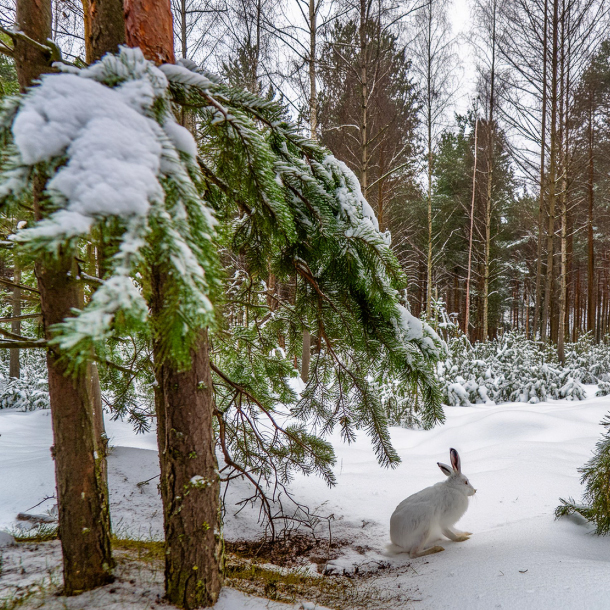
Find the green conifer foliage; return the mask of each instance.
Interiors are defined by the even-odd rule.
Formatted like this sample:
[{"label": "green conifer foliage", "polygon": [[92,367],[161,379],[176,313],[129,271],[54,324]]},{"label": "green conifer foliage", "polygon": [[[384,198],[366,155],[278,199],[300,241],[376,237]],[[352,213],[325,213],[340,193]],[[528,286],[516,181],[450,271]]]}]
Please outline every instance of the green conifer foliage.
[{"label": "green conifer foliage", "polygon": [[[95,81],[98,94],[110,92],[144,118],[142,138],[148,137],[158,157],[156,185],[145,184],[149,204],[128,213],[109,197],[104,206],[85,211],[59,189],[59,176],[77,162],[74,139],[44,158],[27,159],[16,136],[0,182],[0,192],[6,203],[17,202],[35,175],[42,174],[49,180],[47,190],[54,205],[53,213],[14,237],[21,251],[33,256],[67,246],[82,249],[103,232],[108,270],[83,311],[56,327],[55,345],[77,366],[92,357],[113,363],[111,379],[126,375],[117,393],[119,407],[131,412],[138,393],[128,390],[134,376],[133,363],[142,366],[144,383],[152,378],[145,346],[154,332],[164,340],[163,356],[187,368],[189,349],[202,328],[209,328],[216,400],[217,436],[227,467],[246,475],[264,496],[260,481],[287,483],[296,471],[319,474],[332,485],[333,448],[324,437],[337,425],[348,442],[362,429],[371,437],[379,463],[392,466],[400,461],[390,442],[384,387],[392,386],[391,399],[411,404],[409,422],[429,427],[444,419],[433,367],[445,346],[434,331],[402,306],[406,280],[391,249],[389,235],[382,233],[353,173],[325,149],[301,135],[277,102],[226,86],[188,61],[155,67],[136,49],[123,49],[88,68],[44,77],[41,89],[54,80],[69,77],[74,92],[81,81]],[[160,263],[169,271],[172,299],[154,329],[148,317],[149,270]],[[292,358],[300,357],[304,327],[316,338],[310,381],[298,402],[289,380],[296,375]],[[6,108],[1,125],[5,135],[15,134],[20,115],[36,95],[36,88]],[[172,117],[180,107],[194,123],[197,143]],[[86,218],[62,231],[62,221],[76,210]],[[141,413],[133,412],[134,420],[145,426]]]},{"label": "green conifer foliage", "polygon": [[603,435],[596,445],[593,457],[578,471],[582,473],[581,481],[585,486],[585,490],[583,504],[576,504],[572,498],[565,500],[560,498],[561,505],[556,509],[555,514],[557,518],[573,514],[579,514],[594,525],[596,534],[603,535],[610,533],[610,413],[602,420],[601,425],[605,427]]}]

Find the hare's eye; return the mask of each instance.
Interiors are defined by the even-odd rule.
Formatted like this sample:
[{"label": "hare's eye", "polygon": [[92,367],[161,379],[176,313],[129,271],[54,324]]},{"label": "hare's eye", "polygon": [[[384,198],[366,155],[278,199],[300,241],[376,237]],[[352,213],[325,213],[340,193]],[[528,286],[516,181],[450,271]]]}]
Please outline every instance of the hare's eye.
[{"label": "hare's eye", "polygon": [[468,481],[464,481],[465,484],[468,485]]}]

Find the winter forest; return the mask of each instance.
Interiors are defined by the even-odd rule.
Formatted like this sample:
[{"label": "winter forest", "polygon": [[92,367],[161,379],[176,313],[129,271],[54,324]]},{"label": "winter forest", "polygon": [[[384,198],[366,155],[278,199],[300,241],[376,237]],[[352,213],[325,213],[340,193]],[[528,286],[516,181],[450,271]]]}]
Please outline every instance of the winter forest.
[{"label": "winter forest", "polygon": [[164,608],[235,610],[561,609],[610,607],[610,249],[610,3],[596,0],[0,0],[0,609],[134,610]]}]

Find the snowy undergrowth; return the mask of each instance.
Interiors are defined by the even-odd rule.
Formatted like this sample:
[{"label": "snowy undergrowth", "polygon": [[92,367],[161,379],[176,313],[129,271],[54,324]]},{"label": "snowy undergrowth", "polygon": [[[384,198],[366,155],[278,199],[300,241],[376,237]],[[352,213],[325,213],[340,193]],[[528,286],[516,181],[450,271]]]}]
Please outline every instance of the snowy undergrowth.
[{"label": "snowy undergrowth", "polygon": [[11,408],[27,411],[49,408],[48,380],[45,354],[38,350],[22,350],[20,356],[21,365],[20,378],[11,378],[9,374],[9,359],[6,351],[1,355],[0,364],[0,409]]},{"label": "snowy undergrowth", "polygon": [[578,342],[566,345],[566,362],[562,365],[558,360],[555,348],[530,339],[517,332],[509,332],[496,339],[488,342],[471,344],[462,334],[449,340],[447,357],[437,368],[445,403],[450,406],[469,406],[473,404],[498,404],[508,402],[537,403],[552,399],[583,400],[587,397],[582,384],[600,384],[600,395],[610,394],[610,343],[606,340],[598,344],[593,343],[589,335],[585,335]]},{"label": "snowy undergrowth", "polygon": [[[337,448],[336,487],[330,489],[321,478],[297,474],[292,486],[299,501],[332,518],[332,540],[349,540],[338,558],[327,563],[325,572],[346,573],[376,569],[372,582],[389,595],[405,595],[405,600],[385,603],[384,610],[401,610],[415,606],[420,610],[488,610],[492,608],[535,608],[539,610],[601,609],[610,607],[609,538],[590,535],[593,528],[577,518],[555,520],[554,511],[560,497],[582,497],[579,469],[589,457],[600,432],[599,422],[609,410],[609,399],[593,396],[582,402],[556,401],[536,404],[510,403],[498,406],[474,405],[470,408],[446,408],[447,423],[430,430],[391,428],[392,441],[403,461],[396,469],[381,469],[377,463],[366,435],[359,432],[355,443],[343,444],[337,429],[330,439]],[[389,518],[397,504],[413,493],[444,479],[436,463],[447,460],[449,446],[459,449],[464,471],[478,490],[458,528],[474,532],[470,540],[459,544],[444,539],[442,553],[413,560],[404,555],[388,556],[387,551]],[[54,463],[48,447],[53,444],[50,411],[21,412],[0,409],[0,529],[12,529],[16,514],[36,504],[54,491]],[[128,422],[107,421],[107,431],[113,448],[108,463],[111,509],[114,531],[131,531],[134,537],[148,539],[162,536],[162,506],[154,477],[160,471],[154,431],[136,435]],[[225,497],[224,535],[227,541],[259,540],[264,531],[258,507],[241,503],[247,483],[237,480]],[[162,591],[162,584],[154,584],[154,593],[138,599],[144,589],[125,583],[111,595],[109,587],[87,598],[53,598],[58,609],[142,609]],[[20,572],[19,557],[15,557],[15,570],[0,577],[0,592],[4,584],[36,576],[26,566],[26,575]],[[54,546],[41,545],[40,566],[59,564],[44,550]],[[128,593],[133,605],[110,605],[127,599]],[[269,600],[259,601],[261,610]],[[151,478],[149,485],[137,484]]]},{"label": "snowy undergrowth", "polygon": [[[583,384],[598,384],[598,396],[610,395],[610,339],[595,343],[588,334],[577,341],[566,345],[566,364],[560,365],[555,348],[527,338],[522,333],[508,332],[497,339],[483,343],[470,343],[462,334],[447,340],[447,356],[436,366],[445,404],[452,406],[468,406],[472,404],[499,404],[508,402],[537,403],[552,399],[582,400],[586,397]],[[0,354],[0,408],[16,408],[24,411],[49,407],[46,362],[43,351],[23,350],[21,379],[11,379],[8,374],[8,354]],[[404,395],[400,401],[390,379],[378,387],[393,424],[411,425],[405,415],[411,412],[411,397]],[[129,395],[129,413],[137,409],[147,411],[152,406],[141,401],[153,403],[149,394],[135,391]],[[431,328],[411,316],[410,323],[419,322],[423,330]],[[107,399],[116,400],[116,395],[110,392]],[[422,340],[428,340],[425,331]]]}]

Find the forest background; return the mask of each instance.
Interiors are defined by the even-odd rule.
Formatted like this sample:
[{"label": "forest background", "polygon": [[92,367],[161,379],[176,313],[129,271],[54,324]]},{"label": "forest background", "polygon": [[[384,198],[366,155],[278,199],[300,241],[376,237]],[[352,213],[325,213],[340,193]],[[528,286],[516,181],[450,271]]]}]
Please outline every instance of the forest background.
[{"label": "forest background", "polygon": [[[131,18],[152,22],[143,5],[125,11],[117,4],[120,37],[104,45],[96,2],[48,2],[51,39],[11,28],[20,19],[9,0],[2,0],[1,97],[22,90],[59,59],[66,74],[48,78],[21,101],[8,99],[4,115],[4,198],[13,204],[4,215],[0,283],[5,287],[3,347],[11,347],[7,378],[20,378],[21,348],[46,348],[55,435],[60,521],[67,592],[106,582],[111,567],[101,401],[143,429],[157,417],[165,515],[167,596],[187,608],[213,601],[218,593],[219,544],[214,442],[219,442],[228,475],[249,478],[273,528],[272,510],[264,485],[287,486],[294,471],[319,474],[332,485],[333,450],[321,437],[337,424],[346,440],[365,427],[381,464],[394,465],[400,461],[389,440],[387,422],[427,428],[443,420],[438,375],[448,405],[503,399],[529,401],[584,396],[573,364],[577,341],[586,347],[605,338],[610,320],[607,195],[610,77],[607,4],[592,0],[475,0],[464,37],[452,34],[448,2],[336,1],[176,0],[160,56]],[[122,224],[134,218],[131,199],[119,213],[86,199],[86,234],[75,251],[74,227],[57,222],[66,201],[44,185],[50,175],[70,171],[77,146],[40,155],[36,140],[19,139],[29,109],[47,103],[43,91],[75,80],[116,100],[126,117],[133,102],[165,149],[164,196],[145,208],[153,220]],[[473,341],[501,338],[515,355],[527,337],[551,344],[540,350],[539,380],[515,389],[516,366],[496,378],[490,368],[465,382],[465,364],[438,363],[446,349],[431,326],[448,338],[461,332]],[[69,517],[80,496],[69,484],[88,476],[97,490],[87,518],[100,542],[90,581],[82,584],[78,561],[91,558],[77,521]],[[283,426],[273,417],[295,398],[287,380],[296,368],[307,387],[290,416],[319,425],[319,437],[302,425]],[[89,447],[65,434],[68,410],[80,402],[87,413]],[[41,112],[62,130],[71,122],[62,104]],[[126,49],[87,68],[108,49],[116,50],[125,37],[145,55]],[[192,565],[209,568],[205,588],[188,580]],[[74,449],[90,459],[83,477],[73,471],[81,462]],[[205,508],[175,490],[205,495]],[[196,518],[187,518],[174,506],[191,503]],[[197,445],[188,449],[180,429],[192,433]],[[464,82],[474,83],[474,92],[464,105]],[[140,163],[144,157],[129,145],[123,151]],[[193,401],[201,412],[196,416],[180,407]],[[222,300],[222,324],[210,314]],[[155,94],[132,98],[142,85]],[[113,183],[123,169],[95,183]],[[145,58],[164,64],[160,73]],[[484,360],[465,357],[476,368]],[[192,432],[205,419],[205,431]]]},{"label": "forest background", "polygon": [[[606,2],[600,1],[535,1],[486,0],[454,6],[442,0],[428,2],[263,0],[174,0],[176,55],[191,59],[249,91],[279,99],[289,115],[355,172],[383,230],[392,233],[392,246],[409,280],[407,297],[413,314],[432,316],[434,305],[443,303],[452,318],[471,339],[482,340],[511,329],[553,340],[563,361],[563,344],[589,332],[599,341],[607,332],[610,316],[607,195],[608,98],[609,79]],[[54,3],[53,37],[67,58],[85,57],[81,3],[68,0]],[[9,28],[14,18],[12,0],[2,0],[2,25]],[[452,32],[452,20],[462,24],[458,37]],[[3,81],[3,93],[10,91],[10,81]]]}]

